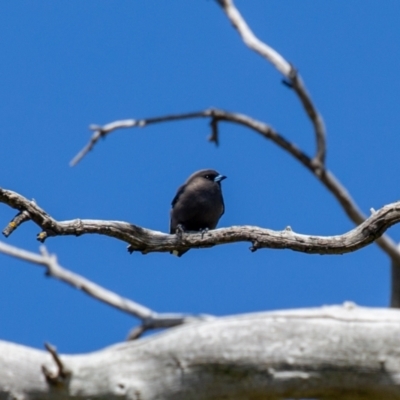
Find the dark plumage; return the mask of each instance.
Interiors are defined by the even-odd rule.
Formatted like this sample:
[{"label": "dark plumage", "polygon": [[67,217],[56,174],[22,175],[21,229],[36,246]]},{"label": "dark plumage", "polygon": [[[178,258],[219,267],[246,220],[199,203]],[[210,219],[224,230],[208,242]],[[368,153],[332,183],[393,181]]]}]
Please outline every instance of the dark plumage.
[{"label": "dark plumage", "polygon": [[[210,168],[193,173],[182,186],[180,186],[172,202],[172,208],[170,214],[170,233],[175,234],[179,224],[184,231],[201,231],[207,229],[214,229],[224,212],[224,204],[221,187],[221,181],[227,177]],[[182,251],[174,251],[173,254],[180,256],[188,250]]]}]

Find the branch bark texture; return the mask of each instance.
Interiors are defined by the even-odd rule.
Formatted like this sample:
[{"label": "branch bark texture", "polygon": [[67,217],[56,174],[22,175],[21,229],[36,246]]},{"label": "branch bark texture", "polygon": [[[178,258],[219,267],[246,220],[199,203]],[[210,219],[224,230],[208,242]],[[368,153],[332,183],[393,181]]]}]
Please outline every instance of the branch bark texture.
[{"label": "branch bark texture", "polygon": [[70,376],[63,386],[54,388],[46,381],[40,368],[44,364],[49,371],[58,367],[48,353],[0,341],[0,399],[64,399],[71,398],[80,399],[95,398],[148,400],[171,399],[271,399],[294,398],[353,399],[400,399],[400,352],[398,344],[400,332],[400,312],[392,309],[368,309],[349,304],[342,306],[253,314],[217,319],[213,321],[196,323],[171,329],[165,333],[136,341],[116,345],[93,353],[73,356],[61,355],[60,360]]},{"label": "branch bark texture", "polygon": [[99,234],[113,237],[129,243],[129,252],[138,251],[144,254],[152,252],[169,252],[176,249],[197,248],[240,242],[250,242],[252,251],[264,248],[287,249],[313,254],[342,254],[354,251],[371,243],[381,236],[389,227],[400,221],[400,202],[392,203],[375,212],[360,225],[347,233],[335,236],[316,236],[294,233],[290,227],[280,231],[274,231],[254,226],[236,226],[212,230],[205,233],[184,233],[180,235],[171,235],[148,229],[122,221],[85,220],[57,221],[35,203],[30,201],[16,192],[0,188],[0,201],[20,211],[27,211],[32,221],[33,221],[44,230],[36,237],[43,243],[48,237],[63,235]]}]

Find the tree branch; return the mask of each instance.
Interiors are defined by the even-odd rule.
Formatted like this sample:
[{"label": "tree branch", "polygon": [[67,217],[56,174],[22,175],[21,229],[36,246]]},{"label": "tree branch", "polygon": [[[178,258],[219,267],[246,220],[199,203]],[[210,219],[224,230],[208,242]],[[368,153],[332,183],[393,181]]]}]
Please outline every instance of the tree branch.
[{"label": "tree branch", "polygon": [[240,35],[244,43],[251,49],[259,54],[268,61],[288,80],[287,85],[295,91],[299,98],[310,120],[313,125],[316,137],[317,150],[312,162],[317,167],[323,167],[325,162],[326,150],[326,135],[325,128],[322,117],[313,103],[301,78],[296,69],[280,54],[275,50],[257,38],[252,31],[234,4],[232,0],[217,0],[229,19]]},{"label": "tree branch", "polygon": [[167,332],[133,342],[118,344],[90,354],[61,356],[63,366],[71,373],[69,383],[62,391],[56,390],[38,373],[41,365],[54,362],[46,352],[0,341],[0,399],[20,398],[33,400],[42,399],[136,399],[154,400],[159,399],[190,400],[223,399],[231,400],[248,399],[316,398],[350,400],[400,399],[400,352],[397,345],[400,332],[400,314],[398,310],[365,308],[346,303],[339,306],[260,313],[221,318],[175,328]]},{"label": "tree branch", "polygon": [[[277,70],[284,75],[289,86],[294,89],[314,127],[317,145],[316,155],[311,158],[267,125],[244,115],[230,113],[220,110],[207,110],[200,112],[152,118],[145,120],[136,120],[118,121],[101,127],[95,126],[96,131],[89,144],[75,158],[71,164],[75,164],[92,148],[99,138],[109,133],[113,130],[124,127],[144,126],[148,123],[206,117],[212,116],[211,124],[212,128],[211,141],[218,143],[217,121],[222,120],[240,124],[254,130],[272,141],[290,154],[311,171],[314,175],[334,196],[350,219],[356,224],[362,223],[366,217],[361,211],[346,189],[340,182],[324,165],[326,150],[325,128],[321,117],[307,92],[305,86],[295,68],[288,62],[275,50],[258,39],[251,30],[231,0],[217,0],[231,22],[238,31],[247,46],[258,53],[272,63]],[[392,284],[391,305],[400,304],[400,252],[395,243],[390,237],[384,235],[378,239],[377,243],[384,252],[388,254],[392,261],[392,269],[399,269],[399,271],[392,271]]]},{"label": "tree branch", "polygon": [[[317,176],[321,174],[320,179],[324,184],[334,195],[354,223],[359,224],[366,218],[351,197],[337,179],[325,169],[326,145],[326,132],[322,117],[313,103],[301,78],[296,69],[284,59],[281,55],[261,41],[255,36],[240,13],[235,6],[232,0],[216,0],[224,10],[228,18],[241,36],[243,41],[249,48],[258,53],[274,65],[284,76],[288,80],[283,82],[295,91],[301,102],[305,110],[307,115],[313,124],[316,138],[317,150],[311,164],[315,168],[313,172]],[[378,245],[391,257],[392,265],[392,276],[391,307],[400,307],[400,254],[395,243],[389,237],[385,236],[377,241]]]},{"label": "tree branch", "polygon": [[[389,227],[400,221],[400,202],[389,204],[376,211],[360,225],[347,233],[335,236],[314,236],[295,233],[289,228],[279,232],[252,226],[236,226],[211,230],[205,233],[187,232],[180,235],[172,235],[148,229],[122,221],[83,220],[77,219],[69,221],[57,221],[34,203],[15,192],[0,188],[0,201],[20,211],[27,211],[31,219],[44,230],[36,236],[39,241],[44,242],[49,236],[72,235],[79,236],[83,234],[100,234],[119,239],[129,244],[129,252],[138,251],[144,254],[155,252],[169,252],[175,250],[183,250],[189,248],[198,248],[240,242],[248,242],[252,243],[251,251],[263,248],[286,249],[313,254],[342,254],[354,251],[371,243],[381,236]],[[53,258],[45,254],[44,259],[39,264],[48,266],[54,264]]]},{"label": "tree branch", "polygon": [[58,264],[56,256],[49,254],[44,246],[40,247],[41,254],[34,253],[8,245],[0,241],[0,252],[7,255],[45,267],[47,275],[60,280],[82,291],[90,296],[119,310],[127,313],[141,320],[141,326],[132,331],[129,335],[129,339],[136,339],[144,332],[151,329],[167,328],[198,320],[212,319],[214,317],[206,315],[194,316],[181,314],[157,313],[146,307],[129,299],[123,297],[94,283],[87,279],[64,268]]},{"label": "tree branch", "polygon": [[109,123],[103,126],[95,125],[91,125],[90,128],[94,132],[89,142],[70,162],[70,166],[75,166],[87,153],[93,149],[96,144],[100,139],[106,137],[110,133],[117,129],[125,128],[142,127],[157,123],[196,118],[203,117],[213,117],[213,110],[211,109],[201,112],[197,112],[180,114],[163,116],[137,120],[133,119],[121,120]]},{"label": "tree branch", "polygon": [[95,145],[101,138],[118,129],[132,127],[144,127],[152,124],[189,119],[206,118],[211,118],[211,132],[209,140],[218,144],[216,126],[216,122],[221,121],[236,123],[247,127],[254,130],[265,138],[272,140],[277,145],[290,154],[312,171],[316,169],[309,156],[304,153],[296,146],[287,140],[270,126],[262,122],[243,114],[233,113],[220,109],[211,108],[201,111],[169,115],[136,120],[121,120],[112,122],[103,126],[92,125],[91,129],[95,131],[89,142],[74,158],[69,165],[76,165]]},{"label": "tree branch", "polygon": [[[347,215],[357,225],[364,221],[366,217],[361,211],[346,189],[332,172],[324,168],[322,169],[314,163],[310,157],[296,146],[281,135],[270,126],[262,122],[245,115],[236,113],[232,113],[219,109],[208,109],[203,111],[164,116],[148,119],[132,120],[132,127],[142,127],[153,123],[200,118],[210,118],[214,120],[236,123],[251,129],[260,134],[265,138],[270,140],[282,149],[289,153],[313,174],[334,196],[340,204]],[[382,250],[387,253],[392,260],[400,265],[400,253],[394,241],[385,234],[376,241]],[[95,144],[101,136],[98,132],[106,132],[107,134],[122,127],[126,127],[126,121],[116,121],[101,127],[97,127],[98,129],[92,138],[90,143]],[[81,159],[85,153],[83,149],[74,159]]]}]

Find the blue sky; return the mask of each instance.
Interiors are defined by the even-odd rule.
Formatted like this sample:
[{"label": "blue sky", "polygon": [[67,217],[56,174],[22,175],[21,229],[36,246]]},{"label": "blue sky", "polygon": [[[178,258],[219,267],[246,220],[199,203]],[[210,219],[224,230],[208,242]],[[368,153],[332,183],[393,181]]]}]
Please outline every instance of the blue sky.
[{"label": "blue sky", "polygon": [[[249,224],[279,230],[289,225],[298,233],[334,236],[354,227],[334,199],[310,173],[272,143],[243,128],[221,123],[219,148],[207,142],[209,127],[206,119],[155,125],[148,128],[115,132],[100,144],[74,169],[67,164],[90,137],[89,124],[199,110],[212,106],[243,113],[265,121],[311,155],[315,148],[312,128],[294,94],[282,84],[280,74],[259,56],[248,50],[214,1],[132,2],[123,0],[84,2],[2,2],[0,9],[3,19],[0,29],[2,62],[0,66],[1,108],[0,185],[33,199],[57,220],[80,218],[122,220],[157,230],[168,231],[170,204],[178,186],[196,169],[214,168],[229,177],[223,183],[226,211],[219,226]],[[296,65],[327,125],[328,139],[327,167],[342,181],[365,213],[399,199],[398,171],[400,81],[398,75],[400,60],[400,2],[357,1],[341,2],[237,0],[237,5],[256,34]],[[205,313],[223,315],[269,310],[337,304],[349,300],[365,306],[387,306],[389,298],[389,259],[376,245],[342,256],[306,255],[287,250],[262,250],[252,254],[244,243],[191,251],[179,259],[168,254],[129,255],[123,242],[95,235],[91,236],[50,238],[46,245],[63,266],[159,312]],[[55,280],[46,278],[41,268],[0,255],[0,338],[40,348],[45,340],[55,344],[61,352],[87,352],[122,340],[137,321]],[[25,223],[6,242],[36,252],[40,246],[35,237],[39,230],[33,223]],[[0,204],[0,221],[4,228],[16,211]],[[400,229],[394,226],[388,233],[399,242]]]}]

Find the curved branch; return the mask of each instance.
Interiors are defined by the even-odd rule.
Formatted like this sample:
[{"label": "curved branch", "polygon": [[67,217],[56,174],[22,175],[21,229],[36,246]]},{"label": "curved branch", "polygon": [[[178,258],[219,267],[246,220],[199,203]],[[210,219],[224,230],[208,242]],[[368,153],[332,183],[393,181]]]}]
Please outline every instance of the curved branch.
[{"label": "curved branch", "polygon": [[[301,78],[296,69],[288,62],[276,51],[258,39],[254,34],[234,4],[232,0],[216,0],[224,10],[228,18],[239,33],[247,46],[265,58],[280,72],[288,79],[288,86],[294,89],[300,100],[308,116],[313,124],[316,136],[317,148],[316,154],[312,160],[296,157],[300,161],[313,172],[316,177],[332,192],[352,221],[356,224],[362,223],[366,217],[360,210],[343,185],[338,181],[334,175],[325,168],[326,144],[326,132],[322,117],[313,103]],[[380,247],[392,258],[393,268],[400,268],[400,253],[394,241],[387,237],[386,235],[376,241]],[[396,302],[400,304],[400,291],[392,292],[392,305]],[[392,276],[399,275],[400,273],[392,271]],[[392,283],[400,288],[400,279],[396,284]]]},{"label": "curved branch", "polygon": [[[313,124],[316,136],[317,148],[316,154],[313,159],[309,157],[291,143],[279,135],[273,135],[274,131],[268,126],[253,120],[248,117],[246,122],[241,122],[229,117],[225,120],[242,124],[262,134],[290,153],[312,172],[336,198],[350,219],[356,224],[360,224],[366,218],[345,188],[336,178],[333,174],[326,169],[324,164],[326,149],[326,134],[322,118],[313,103],[296,69],[277,52],[256,37],[234,5],[232,0],[217,0],[233,25],[238,31],[247,46],[261,55],[274,65],[286,78],[288,86],[294,89],[300,99],[307,114]],[[392,279],[392,284],[391,305],[400,304],[400,252],[393,240],[385,235],[377,239],[377,244],[389,255],[392,261]],[[101,127],[95,127],[96,131],[89,144],[74,160],[74,164],[80,159],[92,148],[99,138],[110,132],[109,128],[116,129],[120,127],[145,126],[143,119],[140,124],[133,120],[128,120],[127,124],[121,121]],[[207,109],[204,113],[192,113],[149,119],[155,122],[209,116]],[[211,140],[218,144],[217,120],[214,116],[211,122],[212,129]]]},{"label": "curved branch", "polygon": [[[71,165],[75,165],[85,154],[92,149],[99,139],[116,129],[137,126],[141,127],[154,123],[193,118],[212,117],[211,125],[212,129],[211,140],[218,144],[216,122],[222,120],[241,124],[256,131],[272,141],[293,156],[312,172],[337,199],[348,216],[356,224],[362,223],[366,217],[361,211],[346,189],[334,175],[324,167],[326,148],[325,129],[322,118],[313,103],[297,71],[275,50],[258,39],[254,34],[231,0],[217,0],[233,25],[238,31],[247,46],[261,55],[274,65],[289,81],[290,85],[296,92],[314,126],[317,143],[317,152],[313,160],[294,145],[263,122],[257,121],[245,115],[228,113],[222,110],[212,109],[198,112],[173,115],[137,120],[116,121],[101,127],[97,126],[91,127],[95,132],[87,146],[72,160]],[[378,245],[389,255],[394,264],[400,265],[400,252],[395,243],[391,238],[385,235],[377,240]],[[395,297],[400,297],[396,293]]]},{"label": "curved branch", "polygon": [[[272,141],[292,155],[314,174],[334,196],[340,204],[349,218],[356,224],[360,224],[366,217],[361,211],[346,189],[334,175],[322,165],[325,155],[325,129],[321,118],[307,93],[303,83],[294,68],[289,68],[290,64],[277,52],[257,39],[233,4],[232,0],[216,0],[224,9],[231,21],[238,30],[246,44],[266,58],[290,81],[289,83],[299,96],[307,113],[313,122],[317,139],[317,153],[313,160],[293,144],[280,135],[269,126],[244,115],[228,113],[222,110],[207,110],[195,113],[188,113],[138,120],[115,121],[102,127],[97,126],[91,127],[95,131],[88,145],[72,160],[71,165],[75,165],[80,159],[92,149],[99,139],[116,129],[139,126],[140,127],[153,123],[192,118],[211,117],[212,132],[209,140],[218,144],[218,137],[217,122],[223,120],[241,124],[256,131]],[[376,241],[382,250],[390,256],[394,268],[400,268],[400,252],[395,243],[390,237],[384,235]],[[398,282],[392,282],[392,304],[400,304],[400,291],[393,290],[400,287],[400,273],[392,270],[392,277],[399,276]]]},{"label": "curved branch", "polygon": [[41,254],[33,253],[4,243],[0,241],[0,252],[7,255],[32,263],[45,267],[47,275],[60,280],[82,291],[92,297],[102,302],[129,314],[141,320],[142,325],[129,334],[129,339],[136,339],[144,332],[151,329],[167,328],[176,326],[190,322],[215,318],[207,315],[194,316],[181,314],[157,313],[146,307],[129,299],[123,297],[94,283],[87,279],[60,266],[55,255],[49,254],[44,246],[40,247]]},{"label": "curved branch", "polygon": [[238,10],[234,5],[232,0],[216,0],[224,10],[227,16],[234,27],[238,31],[246,45],[266,59],[283,75],[287,78],[290,78],[292,67],[290,63],[286,61],[284,57],[271,47],[264,43],[256,37]]},{"label": "curved branch", "polygon": [[313,103],[301,78],[296,69],[279,53],[256,37],[234,4],[232,0],[217,0],[223,9],[232,24],[241,36],[244,43],[251,49],[259,54],[266,59],[288,80],[287,85],[295,91],[301,102],[314,128],[316,139],[317,150],[313,160],[314,165],[321,168],[324,166],[326,153],[326,135],[325,128],[322,117]]},{"label": "curved branch", "polygon": [[376,240],[392,225],[400,222],[400,202],[389,204],[376,211],[361,224],[352,230],[342,235],[332,236],[314,236],[295,233],[289,227],[279,232],[253,226],[237,226],[212,230],[205,233],[187,232],[180,235],[172,235],[144,228],[130,223],[119,221],[85,220],[57,221],[34,203],[15,192],[0,188],[0,201],[20,211],[27,211],[34,222],[44,230],[37,237],[39,241],[44,242],[48,237],[64,235],[100,234],[119,239],[129,244],[128,251],[138,251],[144,254],[155,252],[170,252],[174,250],[184,250],[190,248],[198,248],[240,242],[248,242],[252,243],[251,251],[263,248],[285,249],[314,254],[342,254],[351,252],[366,246]]},{"label": "curved branch", "polygon": [[[270,126],[262,122],[245,115],[236,113],[232,113],[219,109],[208,109],[203,111],[179,114],[180,115],[169,115],[148,119],[132,120],[132,127],[142,127],[153,123],[200,118],[211,118],[211,122],[216,121],[222,121],[236,123],[251,129],[265,138],[270,140],[278,146],[289,153],[311,172],[334,196],[340,204],[350,219],[357,225],[363,222],[366,218],[350,195],[346,189],[334,175],[333,173],[326,169],[322,169],[312,161],[310,157],[296,146],[281,135]],[[390,257],[395,263],[400,264],[400,252],[393,240],[386,235],[377,239],[377,243]],[[115,130],[126,127],[126,120],[122,121],[116,121],[102,127],[98,127],[90,142],[95,144],[101,136],[98,132],[110,133]],[[213,129],[212,137],[213,141],[218,141]],[[82,150],[79,154],[83,154]]]}]

